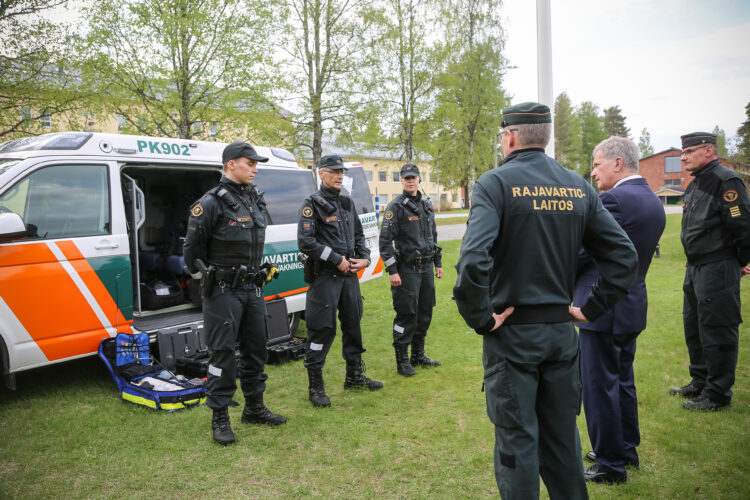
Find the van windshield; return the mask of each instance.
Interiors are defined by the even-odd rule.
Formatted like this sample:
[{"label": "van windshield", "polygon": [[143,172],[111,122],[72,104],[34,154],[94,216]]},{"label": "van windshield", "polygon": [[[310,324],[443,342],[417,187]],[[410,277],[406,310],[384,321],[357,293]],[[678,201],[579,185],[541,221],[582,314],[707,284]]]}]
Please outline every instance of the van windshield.
[{"label": "van windshield", "polygon": [[260,167],[253,182],[263,191],[271,224],[284,224],[297,223],[299,219],[298,212],[305,198],[315,191],[312,174],[310,170],[277,169]]}]

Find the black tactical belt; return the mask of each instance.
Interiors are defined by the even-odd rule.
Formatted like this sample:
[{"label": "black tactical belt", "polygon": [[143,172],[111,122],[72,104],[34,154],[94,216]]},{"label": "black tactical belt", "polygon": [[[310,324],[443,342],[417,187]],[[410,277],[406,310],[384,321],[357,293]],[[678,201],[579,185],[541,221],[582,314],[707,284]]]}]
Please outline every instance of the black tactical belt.
[{"label": "black tactical belt", "polygon": [[[222,281],[231,286],[237,277],[237,286],[242,285],[251,285],[255,286],[254,282],[257,274],[256,272],[244,272],[241,270],[233,267],[231,268],[224,268],[220,267],[215,270],[215,280],[217,283]],[[237,276],[239,272],[240,276],[238,278]]]},{"label": "black tactical belt", "polygon": [[694,256],[688,256],[687,261],[689,265],[700,265],[730,259],[737,259],[737,255],[734,249],[730,248],[725,248],[716,251]]},{"label": "black tactical belt", "polygon": [[[515,306],[513,313],[504,320],[503,325],[526,324],[571,322],[572,320],[569,313],[569,309],[567,305],[526,305],[524,306]],[[495,313],[500,314],[506,309],[504,308],[496,308]]]}]

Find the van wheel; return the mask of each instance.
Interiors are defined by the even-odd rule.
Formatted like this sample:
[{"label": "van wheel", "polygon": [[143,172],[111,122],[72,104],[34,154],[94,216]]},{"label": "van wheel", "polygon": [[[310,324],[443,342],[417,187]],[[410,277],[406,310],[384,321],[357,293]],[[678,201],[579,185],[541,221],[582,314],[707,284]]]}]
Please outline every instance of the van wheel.
[{"label": "van wheel", "polygon": [[294,336],[298,328],[301,317],[302,311],[292,313],[288,314],[289,331],[292,336]]}]

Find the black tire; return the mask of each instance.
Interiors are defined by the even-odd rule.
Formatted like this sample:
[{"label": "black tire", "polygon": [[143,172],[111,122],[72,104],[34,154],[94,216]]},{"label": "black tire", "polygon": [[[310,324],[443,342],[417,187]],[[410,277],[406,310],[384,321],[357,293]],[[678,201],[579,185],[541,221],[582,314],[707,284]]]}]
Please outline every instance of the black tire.
[{"label": "black tire", "polygon": [[302,314],[302,311],[297,311],[299,312],[289,313],[288,315],[289,331],[292,336],[294,336],[298,328]]}]

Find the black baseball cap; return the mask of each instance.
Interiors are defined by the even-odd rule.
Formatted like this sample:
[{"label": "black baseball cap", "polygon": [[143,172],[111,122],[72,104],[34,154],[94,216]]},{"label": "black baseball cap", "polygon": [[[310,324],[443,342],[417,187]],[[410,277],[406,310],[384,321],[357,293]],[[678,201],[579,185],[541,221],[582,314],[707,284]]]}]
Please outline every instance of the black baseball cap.
[{"label": "black baseball cap", "polygon": [[420,172],[418,166],[412,163],[408,163],[403,165],[400,172],[400,178],[404,178],[416,176],[420,176]]},{"label": "black baseball cap", "polygon": [[247,143],[238,140],[226,146],[222,154],[222,164],[232,160],[243,157],[260,162],[266,162],[270,159],[258,155],[253,147]]},{"label": "black baseball cap", "polygon": [[338,155],[332,154],[334,155],[328,155],[321,157],[318,166],[320,168],[328,168],[332,170],[346,170],[343,159]]}]

